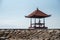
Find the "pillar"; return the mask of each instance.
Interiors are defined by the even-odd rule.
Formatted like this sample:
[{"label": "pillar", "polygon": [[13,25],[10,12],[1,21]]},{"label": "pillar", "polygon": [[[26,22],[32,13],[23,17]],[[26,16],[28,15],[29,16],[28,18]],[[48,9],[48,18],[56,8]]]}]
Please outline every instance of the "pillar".
[{"label": "pillar", "polygon": [[32,18],[30,18],[30,27],[32,27]]},{"label": "pillar", "polygon": [[43,24],[44,22],[43,27],[45,27],[45,18],[43,18]]},{"label": "pillar", "polygon": [[36,27],[36,17],[34,22],[34,24],[35,22],[34,27]]},{"label": "pillar", "polygon": [[39,28],[40,26],[40,17],[39,19]]}]

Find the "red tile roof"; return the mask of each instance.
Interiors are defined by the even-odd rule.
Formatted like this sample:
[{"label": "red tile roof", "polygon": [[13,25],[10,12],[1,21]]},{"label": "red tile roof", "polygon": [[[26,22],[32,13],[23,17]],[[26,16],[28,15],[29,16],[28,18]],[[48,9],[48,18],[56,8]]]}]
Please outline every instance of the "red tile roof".
[{"label": "red tile roof", "polygon": [[37,10],[36,10],[27,16],[24,17],[31,18],[43,18],[51,16],[49,15],[48,15],[41,11],[37,8]]}]

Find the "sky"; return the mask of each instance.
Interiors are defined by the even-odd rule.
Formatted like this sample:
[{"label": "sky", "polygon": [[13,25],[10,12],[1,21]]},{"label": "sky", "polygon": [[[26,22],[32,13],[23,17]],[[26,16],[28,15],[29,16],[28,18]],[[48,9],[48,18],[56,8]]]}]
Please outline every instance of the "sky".
[{"label": "sky", "polygon": [[28,28],[29,26],[29,20],[30,22],[29,18],[25,18],[25,16],[31,13],[35,10],[37,9],[35,8],[40,8],[38,9],[44,12],[44,13],[49,14],[52,16],[48,18],[46,18],[46,26],[49,28],[60,28],[60,0],[0,0],[0,29],[6,29],[10,28],[8,29],[13,28],[13,29],[16,28]]}]

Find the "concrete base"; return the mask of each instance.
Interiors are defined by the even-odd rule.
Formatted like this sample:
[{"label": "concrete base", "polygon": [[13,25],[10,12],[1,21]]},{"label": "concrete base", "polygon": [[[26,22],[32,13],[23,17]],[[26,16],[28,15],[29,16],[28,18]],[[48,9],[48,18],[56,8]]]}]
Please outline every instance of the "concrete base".
[{"label": "concrete base", "polygon": [[49,29],[46,27],[35,27],[35,29]]},{"label": "concrete base", "polygon": [[29,29],[48,29],[48,27],[29,27]]}]

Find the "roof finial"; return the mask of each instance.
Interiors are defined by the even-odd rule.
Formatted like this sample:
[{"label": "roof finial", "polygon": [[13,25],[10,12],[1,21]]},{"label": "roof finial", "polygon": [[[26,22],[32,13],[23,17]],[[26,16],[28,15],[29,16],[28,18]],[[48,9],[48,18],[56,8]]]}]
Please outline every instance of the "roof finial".
[{"label": "roof finial", "polygon": [[38,7],[37,10],[39,10]]}]

